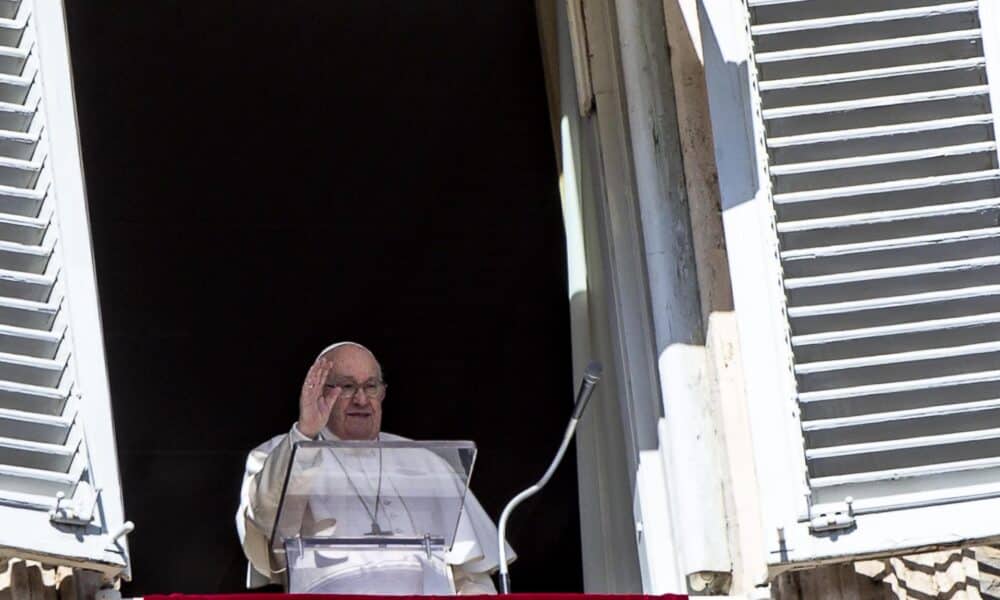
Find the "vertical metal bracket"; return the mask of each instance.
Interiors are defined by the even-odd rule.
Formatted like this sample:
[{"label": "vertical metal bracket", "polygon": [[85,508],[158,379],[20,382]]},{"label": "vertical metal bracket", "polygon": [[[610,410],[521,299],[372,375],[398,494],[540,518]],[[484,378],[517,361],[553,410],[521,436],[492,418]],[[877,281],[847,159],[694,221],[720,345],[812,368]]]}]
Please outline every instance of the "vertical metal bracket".
[{"label": "vertical metal bracket", "polygon": [[86,526],[92,522],[95,508],[101,491],[101,488],[93,488],[87,481],[79,481],[74,499],[67,500],[63,492],[57,492],[55,506],[49,513],[51,522],[60,524],[78,526]]},{"label": "vertical metal bracket", "polygon": [[818,514],[813,515],[810,510],[809,521],[809,527],[810,533],[815,534],[852,529],[856,525],[856,521],[853,511],[853,498],[847,497],[844,502],[833,505]]}]

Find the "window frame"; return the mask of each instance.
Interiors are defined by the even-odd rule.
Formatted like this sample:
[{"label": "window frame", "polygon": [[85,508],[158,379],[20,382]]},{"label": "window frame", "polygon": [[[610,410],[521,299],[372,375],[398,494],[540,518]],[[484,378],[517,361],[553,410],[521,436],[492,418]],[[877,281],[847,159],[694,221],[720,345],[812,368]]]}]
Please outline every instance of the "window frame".
[{"label": "window frame", "polygon": [[[704,44],[705,64],[722,201],[723,219],[742,354],[742,361],[754,457],[729,457],[733,461],[752,463],[758,482],[765,561],[772,576],[787,569],[860,558],[990,542],[1000,539],[1000,524],[991,525],[988,516],[1000,512],[1000,497],[966,500],[855,515],[855,526],[850,530],[813,534],[804,518],[809,512],[809,491],[786,308],[767,161],[767,154],[749,32],[749,10],[745,0],[700,0],[699,5]],[[996,133],[1000,140],[1000,35],[983,36]],[[983,31],[1000,31],[1000,5],[987,2],[979,5]]]},{"label": "window frame", "polygon": [[108,579],[131,576],[126,538],[121,534],[125,524],[98,296],[85,191],[65,14],[62,2],[23,0],[17,19],[27,18],[27,27],[32,30],[38,64],[37,80],[41,97],[38,110],[45,123],[40,147],[47,149],[48,199],[53,217],[50,227],[56,227],[60,258],[56,293],[61,291],[63,319],[70,325],[63,343],[70,345],[71,359],[62,378],[71,378],[78,425],[84,434],[80,450],[94,488],[99,489],[92,522],[87,527],[52,523],[48,511],[6,504],[0,507],[0,520],[7,524],[0,536],[4,554],[101,572]]}]

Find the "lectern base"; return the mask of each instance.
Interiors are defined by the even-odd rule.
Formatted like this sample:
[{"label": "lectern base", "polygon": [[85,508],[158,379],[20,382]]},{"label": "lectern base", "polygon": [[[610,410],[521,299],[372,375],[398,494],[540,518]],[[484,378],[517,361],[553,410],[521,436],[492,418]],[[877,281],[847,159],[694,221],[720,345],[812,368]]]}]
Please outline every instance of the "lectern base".
[{"label": "lectern base", "polygon": [[345,552],[338,550],[314,550],[298,556],[289,556],[289,564],[287,588],[289,593],[405,595],[451,595],[455,593],[450,568],[439,554],[434,552],[429,559],[424,551],[411,549],[376,550]]}]

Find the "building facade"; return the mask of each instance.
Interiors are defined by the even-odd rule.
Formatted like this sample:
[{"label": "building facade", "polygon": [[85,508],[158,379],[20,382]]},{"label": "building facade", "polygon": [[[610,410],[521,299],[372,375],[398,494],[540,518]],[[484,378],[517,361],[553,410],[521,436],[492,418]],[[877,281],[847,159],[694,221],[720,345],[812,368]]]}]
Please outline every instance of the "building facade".
[{"label": "building facade", "polygon": [[[999,561],[990,546],[1000,535],[1000,374],[1000,173],[996,135],[1000,103],[1000,5],[984,0],[843,0],[567,0],[536,3],[565,221],[575,371],[600,358],[606,375],[580,431],[578,454],[584,573],[588,592],[684,593],[748,598],[989,597]],[[129,575],[127,540],[116,461],[63,9],[59,1],[0,1],[0,495],[0,547],[5,555],[76,570],[82,596]],[[25,570],[10,567],[10,587],[24,586]]]},{"label": "building facade", "polygon": [[[996,512],[997,340],[997,99],[995,89],[1000,26],[993,3],[898,1],[872,3],[775,0],[666,2],[569,2],[549,23],[549,73],[559,72],[557,105],[564,196],[571,267],[575,349],[598,354],[614,368],[604,411],[587,432],[581,452],[581,503],[587,583],[601,589],[627,589],[614,578],[627,567],[607,562],[634,544],[643,591],[795,597],[854,597],[871,594],[977,597],[991,582],[993,527],[988,516]],[[622,468],[627,469],[629,494],[619,498],[607,491]],[[616,537],[631,526],[635,540]]]}]

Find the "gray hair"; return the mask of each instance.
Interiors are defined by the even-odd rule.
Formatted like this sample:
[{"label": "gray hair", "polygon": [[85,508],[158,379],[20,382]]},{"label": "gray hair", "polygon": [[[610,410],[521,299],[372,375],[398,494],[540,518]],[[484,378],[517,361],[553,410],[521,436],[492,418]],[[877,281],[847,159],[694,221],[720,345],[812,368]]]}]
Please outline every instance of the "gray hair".
[{"label": "gray hair", "polygon": [[328,345],[317,355],[316,360],[318,360],[328,353],[339,348],[340,347],[350,345],[362,349],[370,355],[376,363],[379,379],[384,382],[384,376],[382,366],[371,350],[359,343],[351,341],[342,341]]}]

